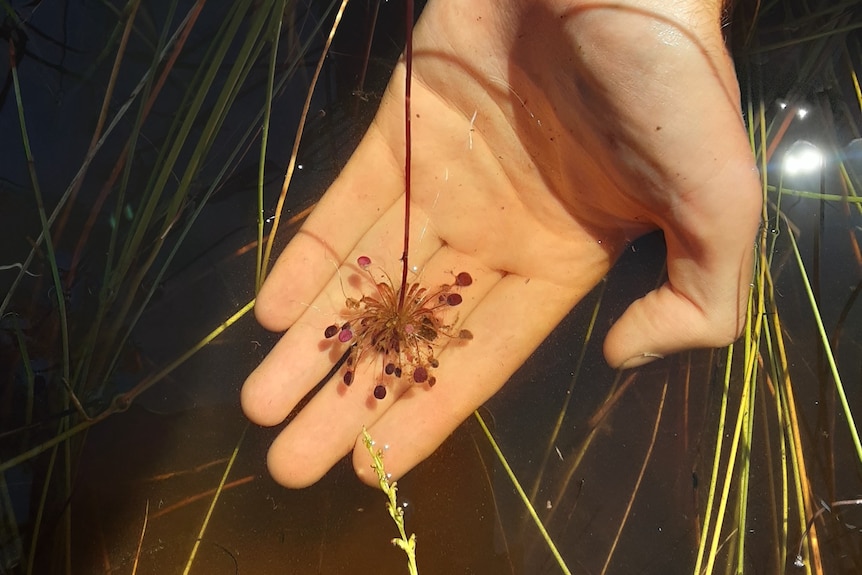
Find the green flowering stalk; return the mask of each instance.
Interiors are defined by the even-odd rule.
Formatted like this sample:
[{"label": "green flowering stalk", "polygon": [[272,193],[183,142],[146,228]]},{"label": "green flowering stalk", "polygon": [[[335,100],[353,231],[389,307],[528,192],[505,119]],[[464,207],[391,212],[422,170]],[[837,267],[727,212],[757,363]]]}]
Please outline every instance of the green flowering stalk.
[{"label": "green flowering stalk", "polygon": [[418,575],[418,570],[415,553],[416,547],[416,536],[412,533],[408,539],[404,525],[404,513],[403,508],[397,504],[397,482],[390,483],[383,464],[383,452],[375,449],[375,444],[367,430],[363,427],[362,434],[363,442],[372,458],[372,466],[377,475],[380,487],[388,497],[386,505],[388,511],[399,531],[400,537],[391,539],[392,544],[402,549],[407,554],[409,574]]}]

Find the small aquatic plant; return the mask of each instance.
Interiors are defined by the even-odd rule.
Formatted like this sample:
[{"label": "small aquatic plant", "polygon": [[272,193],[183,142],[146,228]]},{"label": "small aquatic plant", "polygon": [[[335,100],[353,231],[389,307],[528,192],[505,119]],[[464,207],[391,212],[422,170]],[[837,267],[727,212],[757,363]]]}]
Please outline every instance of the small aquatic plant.
[{"label": "small aquatic plant", "polygon": [[337,336],[340,343],[352,342],[342,380],[348,386],[353,383],[355,366],[368,354],[376,353],[383,357],[383,376],[377,382],[373,390],[374,397],[379,400],[385,399],[387,392],[386,383],[406,375],[415,383],[433,387],[437,381],[432,371],[440,365],[434,351],[440,345],[441,335],[448,339],[471,340],[473,336],[469,330],[463,329],[456,333],[443,319],[443,310],[460,305],[463,300],[458,290],[472,284],[472,276],[465,271],[455,274],[453,284],[443,284],[431,292],[417,282],[408,282],[411,209],[411,133],[412,38],[413,18],[413,3],[409,0],[406,5],[406,22],[404,120],[405,149],[404,166],[404,229],[400,287],[396,288],[390,276],[384,271],[380,281],[370,273],[371,258],[366,255],[357,257],[357,265],[368,274],[376,290],[376,297],[364,295],[358,300],[346,297],[346,321],[340,326],[333,324],[325,329],[324,336],[329,339]]},{"label": "small aquatic plant", "polygon": [[386,382],[405,377],[415,383],[433,387],[437,381],[432,371],[440,365],[435,352],[444,339],[471,340],[473,336],[469,330],[463,329],[456,332],[444,318],[445,310],[462,304],[463,299],[458,290],[472,284],[472,276],[466,272],[456,273],[452,284],[442,284],[432,291],[412,281],[396,289],[389,275],[384,272],[382,280],[378,281],[370,271],[371,259],[367,256],[359,256],[357,263],[369,276],[376,290],[376,295],[363,295],[360,299],[346,298],[345,322],[340,325],[332,324],[325,329],[324,338],[337,338],[340,343],[352,342],[342,380],[348,386],[353,383],[355,365],[370,353],[382,356],[382,375],[372,392],[378,400],[385,398],[387,391]]},{"label": "small aquatic plant", "polygon": [[416,538],[414,533],[407,537],[404,525],[404,508],[397,503],[397,482],[390,482],[383,463],[383,452],[375,447],[375,443],[366,429],[364,427],[362,433],[363,442],[372,459],[372,467],[377,475],[380,488],[387,496],[386,508],[398,528],[400,537],[391,539],[392,544],[403,550],[407,556],[409,574],[418,575],[418,569],[416,559]]}]

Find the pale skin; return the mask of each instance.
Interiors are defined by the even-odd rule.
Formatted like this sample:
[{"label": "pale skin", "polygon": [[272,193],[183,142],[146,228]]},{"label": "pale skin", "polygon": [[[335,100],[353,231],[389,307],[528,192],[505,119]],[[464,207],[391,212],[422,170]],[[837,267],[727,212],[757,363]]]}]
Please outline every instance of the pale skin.
[{"label": "pale skin", "polygon": [[[356,474],[369,485],[377,482],[359,433],[364,425],[379,445],[386,445],[385,466],[396,479],[430,455],[474,409],[494,394],[580,299],[603,277],[630,241],[653,229],[665,231],[669,282],[631,304],[606,335],[603,352],[611,367],[630,368],[685,349],[726,346],[740,334],[752,271],[752,257],[760,210],[759,182],[741,119],[737,80],[722,38],[719,3],[701,0],[541,1],[430,0],[414,32],[412,201],[410,278],[430,287],[453,282],[453,274],[466,270],[474,278],[451,320],[474,334],[472,341],[452,343],[437,352],[440,364],[433,389],[403,380],[390,385],[383,401],[371,397],[381,367],[368,356],[347,388],[338,372],[287,425],[270,448],[267,465],[275,480],[288,487],[304,487],[318,480],[351,449]],[[254,313],[265,328],[287,332],[244,384],[241,405],[252,422],[269,426],[281,424],[300,400],[327,374],[346,347],[323,339],[325,326],[338,322],[346,297],[373,295],[373,288],[354,263],[363,254],[399,282],[402,249],[404,192],[404,62],[398,64],[373,123],[350,161],[275,264],[258,297]]]}]

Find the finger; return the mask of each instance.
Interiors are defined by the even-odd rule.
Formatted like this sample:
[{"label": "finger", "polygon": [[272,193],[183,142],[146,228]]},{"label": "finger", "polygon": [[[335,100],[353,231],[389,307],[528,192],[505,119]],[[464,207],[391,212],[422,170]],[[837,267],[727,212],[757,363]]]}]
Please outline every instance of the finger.
[{"label": "finger", "polygon": [[379,218],[403,194],[403,167],[399,164],[373,122],[350,160],[299,231],[281,254],[258,295],[255,307],[256,318],[264,327],[273,331],[283,331],[305,312],[306,306],[326,284],[334,274],[335,266],[341,263]]},{"label": "finger", "polygon": [[314,309],[310,309],[284,335],[256,369],[249,376],[244,383],[241,392],[241,403],[243,411],[250,420],[259,425],[272,426],[281,423],[299,402],[328,372],[344,353],[346,347],[335,340],[323,338],[326,326],[332,323],[343,303],[343,297],[340,301],[330,300],[329,289],[315,301]]},{"label": "finger", "polygon": [[[358,381],[350,386],[344,385],[337,374],[323,387],[276,439],[270,447],[267,459],[268,469],[274,480],[285,487],[294,488],[306,487],[317,481],[352,448],[357,433],[377,417],[376,412],[386,408],[369,400],[368,392]],[[367,362],[356,368],[356,380],[373,377],[372,372],[377,372],[375,367]]]},{"label": "finger", "polygon": [[[386,445],[385,460],[386,471],[397,479],[431,454],[454,430],[474,410],[498,390],[547,336],[565,315],[601,277],[607,269],[594,269],[584,276],[582,285],[564,288],[548,282],[511,275],[504,277],[480,303],[463,324],[475,337],[466,345],[449,347],[441,354],[436,386],[430,390],[415,388],[409,390],[368,430],[377,445]],[[366,483],[373,485],[378,481],[371,467],[371,459],[360,438],[354,446],[353,459],[356,474]]]},{"label": "finger", "polygon": [[[397,403],[399,396],[406,390],[417,388],[429,389],[412,382],[407,376],[399,378],[384,375],[382,363],[378,355],[366,354],[360,364],[353,368],[353,380],[350,386],[344,384],[343,369],[332,377],[279,436],[270,449],[268,463],[272,476],[280,483],[289,487],[301,487],[315,482],[351,449],[363,425],[370,426],[392,405]],[[457,330],[457,314],[469,315],[471,308],[476,305],[501,277],[499,273],[472,265],[474,284],[460,291],[464,299],[458,309],[449,309],[443,319]],[[426,268],[428,286],[451,282],[454,270],[463,269],[468,265],[467,258],[444,248],[433,259]],[[384,381],[388,392],[381,400],[373,396],[373,388]]]},{"label": "finger", "polygon": [[[351,344],[324,338],[325,329],[332,324],[340,325],[345,319],[345,302],[348,297],[358,300],[365,294],[373,294],[376,281],[400,281],[400,253],[397,248],[403,229],[404,195],[389,207],[379,218],[340,268],[324,258],[329,267],[328,285],[312,300],[296,300],[303,313],[248,378],[242,387],[241,402],[246,415],[257,424],[270,426],[280,423],[303,397],[325,376]],[[419,273],[443,244],[432,228],[422,222],[428,221],[422,210],[418,210],[411,228],[413,237],[420,237],[419,227],[423,226],[421,232],[421,241],[415,242],[410,262],[416,262],[414,267]],[[356,262],[359,256],[369,257],[372,263],[368,271],[361,269]],[[451,255],[443,260],[449,265],[456,265],[459,261]],[[451,270],[449,277],[441,280],[451,282]],[[477,268],[477,264],[470,263],[471,269]]]},{"label": "finger", "polygon": [[761,201],[755,171],[744,169],[723,181],[726,185],[705,188],[695,200],[696,204],[682,208],[683,216],[672,226],[666,229],[668,282],[631,304],[609,332],[603,350],[611,367],[635,367],[686,349],[726,346],[733,342],[739,335],[745,324],[745,312],[752,273],[755,234],[758,228]]}]

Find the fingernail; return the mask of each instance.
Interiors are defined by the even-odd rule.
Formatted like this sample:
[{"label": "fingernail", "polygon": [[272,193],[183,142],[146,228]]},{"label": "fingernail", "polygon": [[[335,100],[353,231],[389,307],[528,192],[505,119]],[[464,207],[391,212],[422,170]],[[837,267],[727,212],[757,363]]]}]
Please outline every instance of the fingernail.
[{"label": "fingernail", "polygon": [[646,352],[630,358],[622,363],[619,367],[620,370],[629,369],[645,365],[659,359],[664,359],[666,356],[656,353]]}]

